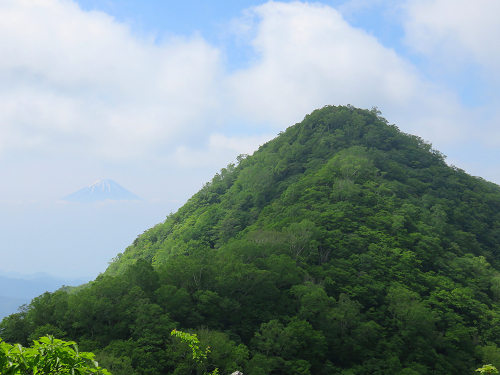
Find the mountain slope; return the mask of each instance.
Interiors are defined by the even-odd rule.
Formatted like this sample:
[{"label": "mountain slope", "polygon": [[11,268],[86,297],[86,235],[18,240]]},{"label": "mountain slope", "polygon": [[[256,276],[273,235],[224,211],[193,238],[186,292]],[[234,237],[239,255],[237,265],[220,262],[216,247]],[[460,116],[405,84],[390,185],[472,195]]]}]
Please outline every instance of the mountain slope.
[{"label": "mountain slope", "polygon": [[[376,111],[363,111],[349,107],[326,107],[307,116],[302,123],[289,128],[277,138],[264,145],[251,157],[239,156],[239,166],[230,165],[222,170],[180,209],[163,223],[145,232],[108,269],[108,273],[118,272],[141,256],[157,265],[164,263],[171,255],[182,251],[188,244],[216,248],[251,231],[269,226],[279,230],[291,223],[307,219],[330,230],[338,223],[329,223],[323,216],[337,206],[344,211],[350,207],[357,220],[372,214],[359,208],[383,204],[390,214],[386,223],[371,223],[378,229],[393,228],[386,233],[391,236],[398,233],[397,229],[410,231],[416,220],[431,226],[441,219],[440,227],[474,235],[463,243],[477,255],[490,256],[489,261],[496,261],[500,236],[497,228],[500,190],[498,186],[468,175],[464,171],[445,165],[444,156],[418,137],[402,133],[395,126],[387,125]],[[464,239],[444,237],[442,241],[461,243]],[[431,228],[440,238],[442,233]]]},{"label": "mountain slope", "polygon": [[[237,164],[223,169],[178,211],[137,238],[131,246],[113,260],[107,270],[86,289],[69,295],[62,291],[37,297],[26,311],[11,316],[0,323],[0,335],[10,341],[21,341],[45,333],[56,333],[79,342],[82,350],[98,351],[99,361],[115,374],[194,374],[219,368],[223,375],[240,369],[246,375],[279,374],[472,374],[481,362],[500,366],[500,187],[445,164],[444,156],[418,137],[402,133],[373,110],[329,106],[315,111],[249,156],[240,156]],[[198,333],[202,347],[210,346],[212,353],[199,367],[189,359],[191,350],[168,337],[173,327]]]}]

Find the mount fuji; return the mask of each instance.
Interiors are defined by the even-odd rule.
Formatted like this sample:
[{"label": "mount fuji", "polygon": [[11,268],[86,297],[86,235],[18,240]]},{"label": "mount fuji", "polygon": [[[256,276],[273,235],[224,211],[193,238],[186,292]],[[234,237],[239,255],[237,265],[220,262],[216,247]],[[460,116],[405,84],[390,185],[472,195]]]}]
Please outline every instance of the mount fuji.
[{"label": "mount fuji", "polygon": [[144,200],[126,189],[111,179],[103,179],[105,180],[100,180],[82,189],[61,199],[65,201],[87,203],[91,202],[111,200]]}]

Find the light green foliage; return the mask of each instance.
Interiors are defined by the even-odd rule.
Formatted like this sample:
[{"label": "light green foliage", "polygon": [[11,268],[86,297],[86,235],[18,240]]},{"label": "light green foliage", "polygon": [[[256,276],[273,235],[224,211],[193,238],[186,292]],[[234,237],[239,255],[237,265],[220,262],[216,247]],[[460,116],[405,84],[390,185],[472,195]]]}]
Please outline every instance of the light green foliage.
[{"label": "light green foliage", "polygon": [[99,367],[97,362],[94,359],[94,354],[86,352],[79,352],[78,347],[75,342],[71,341],[67,342],[57,339],[55,339],[51,336],[46,336],[34,341],[32,347],[26,348],[18,344],[12,345],[6,343],[0,339],[0,373],[3,375],[17,375],[30,374],[52,375],[61,374],[84,375],[94,374],[99,375],[112,375],[106,369]]},{"label": "light green foliage", "polygon": [[482,367],[477,369],[476,371],[480,372],[482,374],[497,374],[499,373],[495,366],[489,365],[485,365]]},{"label": "light green foliage", "polygon": [[[192,355],[194,360],[198,362],[202,362],[208,359],[208,355],[210,352],[210,347],[207,347],[203,352],[199,347],[200,342],[198,339],[196,334],[191,334],[180,331],[174,329],[171,333],[172,336],[180,338],[183,342],[187,342],[192,351]],[[209,375],[218,375],[218,370],[216,367],[210,374],[203,373]]]},{"label": "light green foliage", "polygon": [[192,351],[193,358],[197,361],[201,361],[207,358],[208,353],[210,353],[210,349],[211,348],[207,347],[204,352],[199,348],[199,341],[196,334],[191,334],[180,331],[174,329],[171,333],[172,336],[180,338],[183,342],[187,342]]}]

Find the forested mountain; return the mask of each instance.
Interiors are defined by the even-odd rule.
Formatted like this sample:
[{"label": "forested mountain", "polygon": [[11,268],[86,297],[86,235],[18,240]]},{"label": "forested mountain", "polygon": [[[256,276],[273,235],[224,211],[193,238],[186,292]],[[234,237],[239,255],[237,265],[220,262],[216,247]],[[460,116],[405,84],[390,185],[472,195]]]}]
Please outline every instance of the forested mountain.
[{"label": "forested mountain", "polygon": [[[500,363],[500,187],[445,163],[444,156],[418,137],[406,134],[380,116],[380,111],[358,109],[348,105],[318,109],[249,156],[239,156],[237,165],[228,165],[168,219],[140,235],[128,249],[113,260],[105,273],[87,287],[73,294],[60,291],[37,296],[25,310],[2,320],[0,335],[5,341],[26,343],[44,333],[79,342],[81,349],[97,352],[98,360],[114,374],[202,374],[217,367],[223,375],[240,369],[246,375],[281,374],[443,374],[472,374],[481,363]],[[203,346],[210,345],[210,358],[200,365],[190,359],[190,347],[170,337],[172,328],[197,333]]]}]

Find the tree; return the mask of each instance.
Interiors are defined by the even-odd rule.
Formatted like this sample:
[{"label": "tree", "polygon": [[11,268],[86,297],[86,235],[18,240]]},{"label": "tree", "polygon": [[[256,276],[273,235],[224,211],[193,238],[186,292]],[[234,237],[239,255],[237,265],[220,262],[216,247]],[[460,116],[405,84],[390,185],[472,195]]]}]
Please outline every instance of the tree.
[{"label": "tree", "polygon": [[[210,347],[207,347],[203,352],[199,347],[200,342],[196,334],[191,334],[180,331],[174,329],[171,333],[172,336],[180,338],[182,342],[186,342],[190,347],[192,351],[193,358],[196,362],[201,363],[207,359],[208,353],[210,353]],[[218,367],[210,373],[204,373],[204,375],[218,375]]]}]

